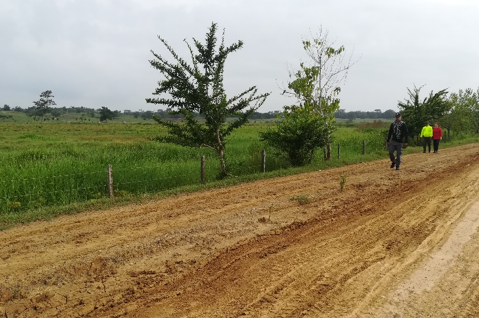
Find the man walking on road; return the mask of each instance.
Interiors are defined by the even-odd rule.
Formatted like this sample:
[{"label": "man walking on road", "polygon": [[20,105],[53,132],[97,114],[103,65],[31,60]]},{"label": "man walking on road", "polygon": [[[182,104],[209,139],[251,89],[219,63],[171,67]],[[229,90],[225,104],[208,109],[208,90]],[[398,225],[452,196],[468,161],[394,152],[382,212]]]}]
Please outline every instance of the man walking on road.
[{"label": "man walking on road", "polygon": [[433,130],[431,126],[429,125],[429,121],[427,121],[425,126],[422,129],[420,137],[422,138],[423,148],[423,153],[426,153],[426,144],[428,147],[428,152],[430,152],[431,148],[431,139],[433,136]]},{"label": "man walking on road", "polygon": [[[387,144],[389,148],[389,154],[391,161],[391,168],[397,167],[396,168],[398,171],[401,163],[401,156],[403,143],[404,141],[404,146],[408,146],[408,133],[407,126],[405,122],[401,120],[401,114],[396,112],[395,120],[390,126],[387,139]],[[396,152],[396,156],[395,158],[394,152]]]}]

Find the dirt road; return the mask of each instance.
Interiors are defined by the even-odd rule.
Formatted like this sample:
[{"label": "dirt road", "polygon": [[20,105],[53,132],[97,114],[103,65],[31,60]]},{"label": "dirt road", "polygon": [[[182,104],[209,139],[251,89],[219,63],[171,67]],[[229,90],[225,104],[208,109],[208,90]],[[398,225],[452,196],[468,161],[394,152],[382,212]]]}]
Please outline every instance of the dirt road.
[{"label": "dirt road", "polygon": [[[479,317],[479,148],[477,144],[441,150],[438,154],[412,154],[404,156],[400,172],[390,169],[388,159],[328,170],[249,183],[228,188],[181,195],[150,203],[61,217],[49,222],[38,222],[0,232],[0,317],[326,317]],[[344,190],[340,190],[341,175],[346,179]]]}]

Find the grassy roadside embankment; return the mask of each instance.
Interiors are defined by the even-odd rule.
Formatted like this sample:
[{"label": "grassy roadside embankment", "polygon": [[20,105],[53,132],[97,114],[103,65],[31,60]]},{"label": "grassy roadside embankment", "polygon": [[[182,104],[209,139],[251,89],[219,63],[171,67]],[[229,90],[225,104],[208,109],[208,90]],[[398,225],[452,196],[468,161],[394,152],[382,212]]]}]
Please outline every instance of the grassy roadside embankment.
[{"label": "grassy roadside embankment", "polygon": [[[227,141],[227,162],[231,173],[237,177],[219,181],[215,177],[219,170],[216,154],[207,148],[187,148],[155,142],[154,137],[163,132],[158,125],[146,123],[34,123],[0,123],[0,202],[0,227],[4,228],[20,223],[41,219],[49,219],[57,215],[104,208],[117,204],[125,204],[153,199],[183,191],[194,191],[276,176],[310,171],[383,158],[387,156],[384,146],[384,124],[372,125],[363,124],[357,127],[340,127],[335,133],[331,161],[324,161],[322,152],[318,151],[311,165],[300,168],[289,168],[286,162],[277,156],[272,149],[266,149],[266,173],[262,172],[262,151],[265,147],[259,140],[259,132],[266,130],[269,124],[260,123],[246,125],[233,133]],[[107,165],[112,165],[115,198],[108,197]],[[200,156],[206,156],[206,185],[200,184]],[[441,147],[477,141],[477,138],[466,138],[448,143],[442,143]],[[405,152],[421,151],[419,147],[408,147]],[[363,140],[366,145],[366,151],[363,155]],[[338,159],[338,142],[341,151]]]}]

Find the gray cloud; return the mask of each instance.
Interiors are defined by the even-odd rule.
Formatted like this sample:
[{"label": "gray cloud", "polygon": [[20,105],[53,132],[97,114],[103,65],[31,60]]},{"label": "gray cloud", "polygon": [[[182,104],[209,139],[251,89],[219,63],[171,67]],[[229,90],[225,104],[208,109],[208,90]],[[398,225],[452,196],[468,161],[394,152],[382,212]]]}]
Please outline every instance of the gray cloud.
[{"label": "gray cloud", "polygon": [[161,35],[185,60],[190,57],[183,39],[190,41],[192,37],[202,40],[212,22],[225,29],[227,45],[241,39],[245,42],[243,49],[231,55],[226,64],[225,76],[227,92],[232,96],[255,84],[261,92],[273,93],[260,111],[278,110],[294,101],[280,95],[280,85],[288,81],[288,69],[297,68],[300,62],[307,60],[301,46],[302,38],[316,32],[320,26],[329,31],[330,37],[360,59],[351,70],[346,83],[342,85],[341,107],[347,110],[397,109],[397,101],[407,97],[407,87],[426,85],[424,93],[447,88],[451,91],[478,87],[475,71],[479,65],[479,46],[475,40],[479,22],[476,18],[479,8],[475,1],[459,0],[452,1],[438,0],[407,1],[351,0],[329,1],[324,0],[274,1],[165,0],[161,1],[105,0],[22,0],[3,0],[0,6],[0,60],[0,105],[30,107],[43,90],[52,90],[58,106],[108,107],[115,110],[134,109],[155,110],[159,106],[146,104],[145,98],[150,97],[161,77],[147,62],[152,58],[151,49],[167,58],[168,54],[156,36]]}]

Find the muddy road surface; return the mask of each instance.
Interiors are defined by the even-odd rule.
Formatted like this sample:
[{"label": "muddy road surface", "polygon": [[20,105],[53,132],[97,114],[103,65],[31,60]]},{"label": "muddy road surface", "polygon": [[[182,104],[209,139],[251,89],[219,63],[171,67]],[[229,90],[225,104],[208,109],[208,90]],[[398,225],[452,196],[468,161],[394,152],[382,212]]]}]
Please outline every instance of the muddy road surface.
[{"label": "muddy road surface", "polygon": [[[479,317],[479,144],[472,144],[425,154],[421,153],[405,155],[399,172],[389,168],[389,159],[351,165],[339,168],[248,183],[232,187],[176,196],[154,202],[60,217],[48,222],[36,222],[0,232],[0,317],[252,317]],[[341,192],[341,179],[345,182]]]}]

